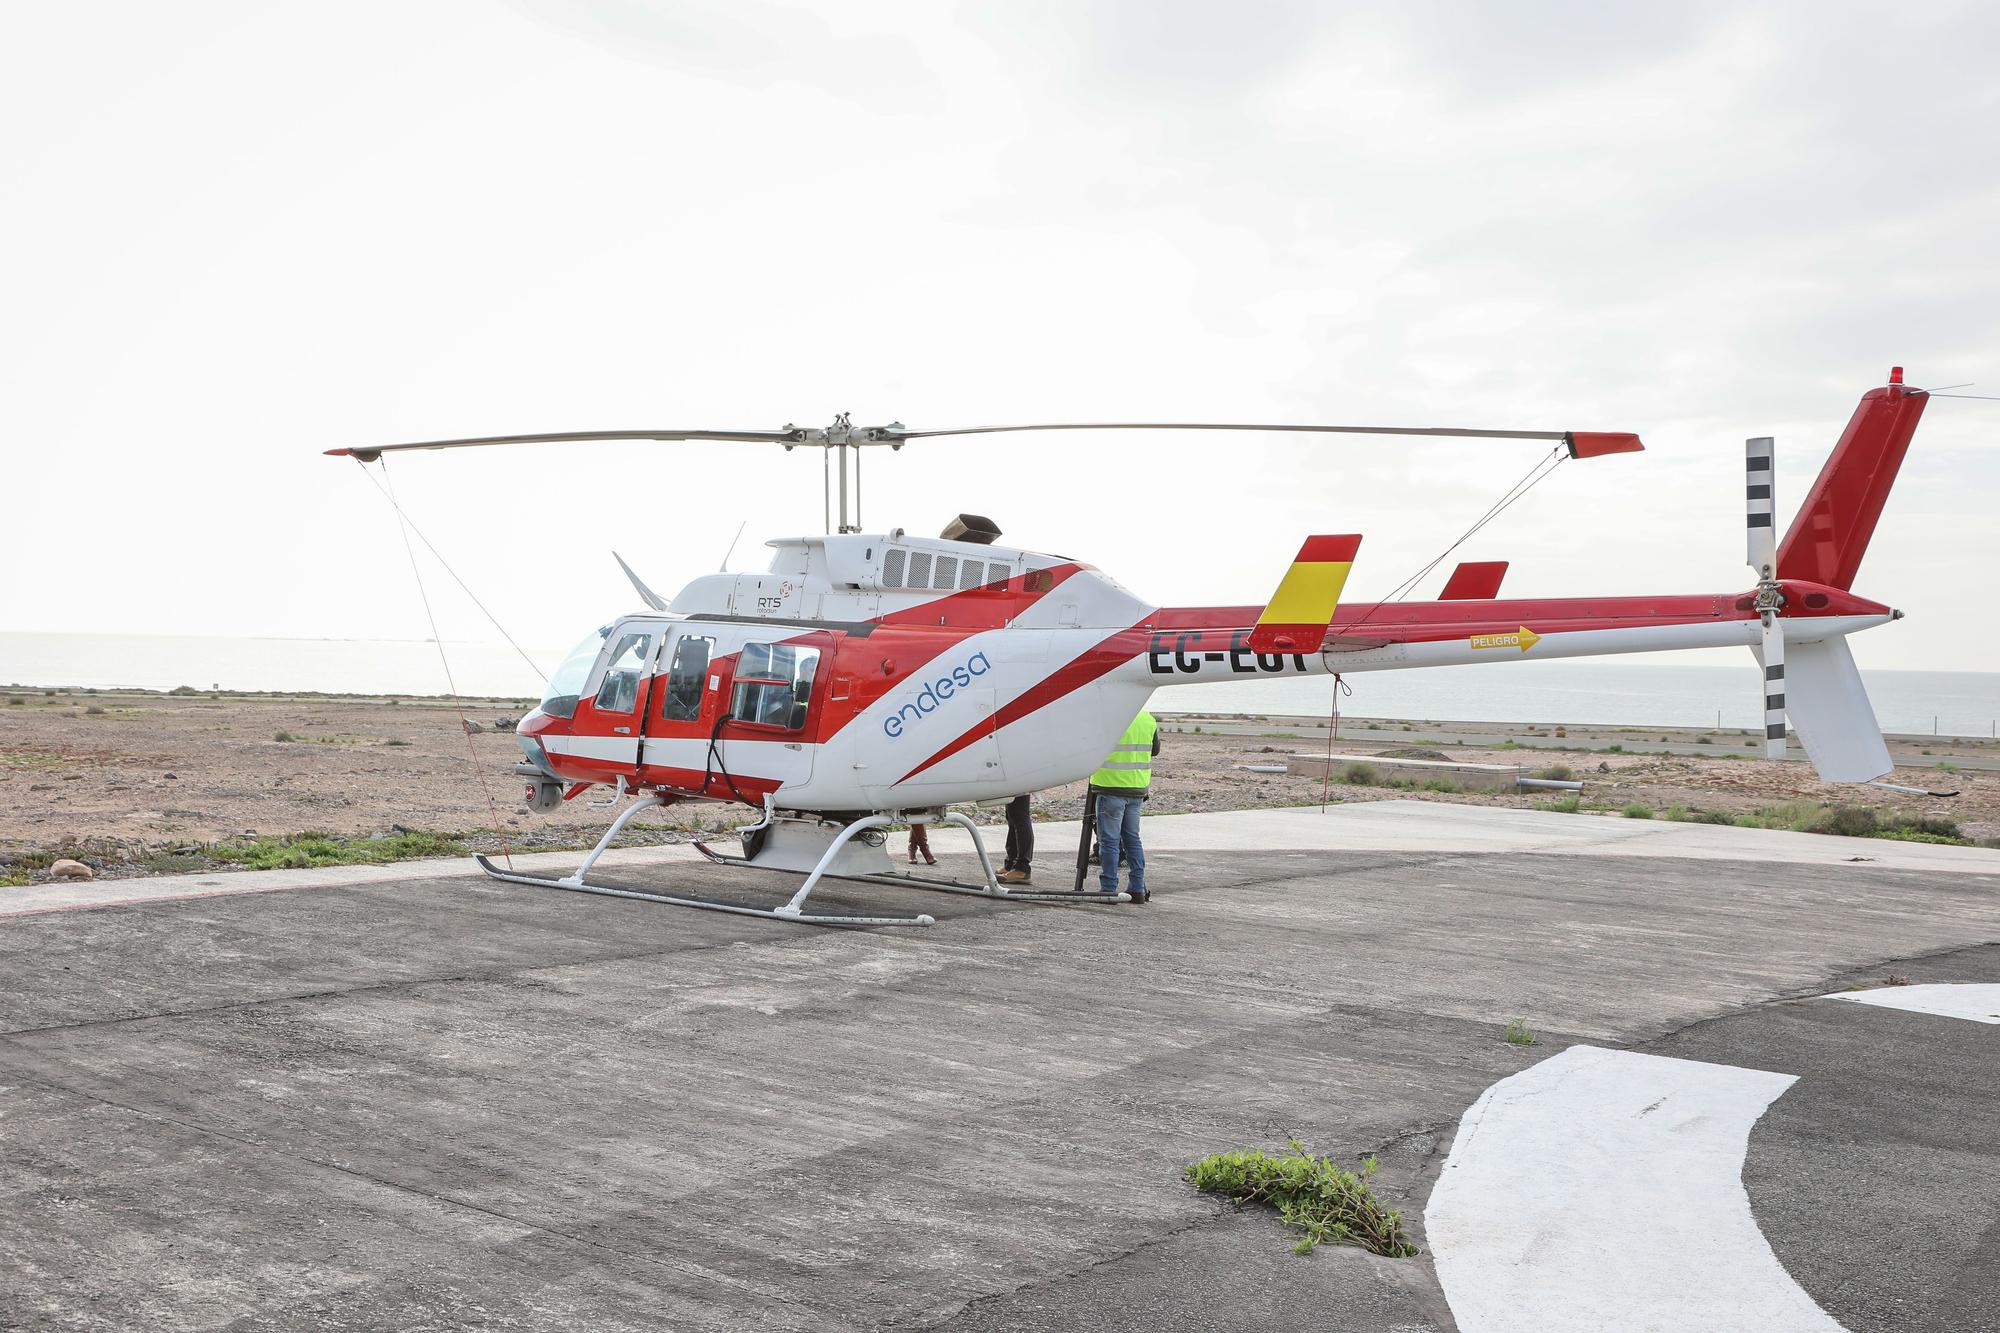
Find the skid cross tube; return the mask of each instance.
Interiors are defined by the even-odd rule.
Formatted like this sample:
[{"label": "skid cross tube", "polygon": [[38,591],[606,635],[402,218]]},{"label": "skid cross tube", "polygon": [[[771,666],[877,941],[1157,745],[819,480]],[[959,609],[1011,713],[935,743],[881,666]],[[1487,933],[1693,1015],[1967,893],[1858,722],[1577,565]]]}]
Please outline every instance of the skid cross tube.
[{"label": "skid cross tube", "polygon": [[867,882],[890,883],[947,892],[966,893],[1013,901],[1040,903],[1080,902],[1085,903],[1109,903],[1130,901],[1126,893],[1109,894],[1084,890],[1080,887],[1069,890],[1008,889],[999,883],[976,821],[963,813],[947,810],[940,815],[942,821],[963,828],[970,835],[985,881],[983,886],[966,885],[951,881],[938,881],[919,876],[896,873],[846,877]]},{"label": "skid cross tube", "polygon": [[[1046,904],[1054,903],[1107,904],[1130,901],[1128,894],[1078,890],[1008,889],[999,882],[976,821],[961,812],[943,811],[934,822],[951,823],[968,831],[983,873],[983,883],[971,883],[898,872],[866,874],[843,873],[827,868],[837,847],[823,856],[813,874],[821,878],[975,896],[1004,901]],[[777,867],[759,867],[749,858],[721,853],[698,839],[692,845],[712,863],[746,869],[769,869],[777,871]],[[900,822],[891,816],[881,816],[867,822],[872,828]]]}]

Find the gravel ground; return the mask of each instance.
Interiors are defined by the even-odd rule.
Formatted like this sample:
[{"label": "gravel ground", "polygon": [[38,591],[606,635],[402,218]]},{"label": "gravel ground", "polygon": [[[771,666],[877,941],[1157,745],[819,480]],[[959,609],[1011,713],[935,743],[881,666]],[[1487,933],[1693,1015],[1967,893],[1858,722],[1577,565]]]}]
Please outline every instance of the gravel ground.
[{"label": "gravel ground", "polygon": [[[436,701],[15,691],[0,706],[0,857],[18,863],[23,854],[73,853],[112,876],[206,867],[198,848],[217,841],[312,831],[364,836],[406,829],[465,833],[475,848],[567,846],[589,841],[608,818],[581,799],[543,816],[521,806],[515,740],[491,725],[524,709],[520,700],[467,703],[464,713],[485,728],[474,736],[461,730],[459,710]],[[1819,783],[1806,765],[1724,757],[1741,738],[1717,736],[1715,757],[1605,752],[1610,743],[1632,750],[1653,740],[1688,742],[1699,732],[1569,728],[1566,752],[1497,749],[1531,729],[1488,723],[1489,745],[1424,746],[1426,724],[1384,723],[1384,734],[1340,742],[1339,751],[1356,755],[1402,754],[1520,765],[1534,772],[1561,763],[1586,782],[1585,804],[1744,811],[1779,802],[1817,800],[1954,819],[1970,837],[2000,836],[2000,773],[1938,770],[1954,756],[1990,757],[2000,752],[1983,740],[1899,745],[1897,780],[1915,786],[1960,786],[1964,794],[1947,801]],[[1219,720],[1169,717],[1150,810],[1156,814],[1397,797],[1503,805],[1545,805],[1551,797],[1445,793],[1324,784],[1319,777],[1251,774],[1238,765],[1279,762],[1293,749],[1324,753],[1326,732],[1296,720],[1234,718],[1225,724],[1250,734],[1213,734]],[[650,832],[635,829],[635,840],[665,841],[733,826],[749,816],[737,807],[699,803],[649,816]],[[1075,817],[1082,807],[1083,783],[1042,793],[1037,812],[1051,818]],[[1349,734],[1367,721],[1348,719]]]}]

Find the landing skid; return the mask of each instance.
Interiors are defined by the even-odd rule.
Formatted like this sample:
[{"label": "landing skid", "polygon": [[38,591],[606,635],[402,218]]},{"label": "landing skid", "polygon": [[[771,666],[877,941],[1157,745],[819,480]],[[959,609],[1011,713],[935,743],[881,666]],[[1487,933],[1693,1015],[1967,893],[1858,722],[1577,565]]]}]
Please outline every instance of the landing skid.
[{"label": "landing skid", "polygon": [[970,832],[984,877],[983,884],[889,872],[877,840],[861,836],[902,822],[892,815],[874,815],[847,823],[836,831],[825,821],[780,818],[767,802],[764,822],[753,829],[765,833],[754,856],[729,856],[696,841],[694,848],[713,863],[739,868],[808,873],[805,881],[784,906],[764,908],[712,899],[644,892],[588,882],[589,871],[631,820],[644,811],[666,803],[657,795],[648,795],[623,810],[573,874],[559,878],[525,875],[495,866],[484,854],[475,857],[483,871],[493,879],[510,883],[820,926],[931,926],[936,920],[928,914],[904,917],[806,913],[803,908],[819,882],[827,878],[1027,902],[1115,903],[1129,901],[1128,895],[1066,891],[1009,890],[998,883],[977,826],[964,814],[945,812],[938,818]]},{"label": "landing skid", "polygon": [[930,926],[935,919],[927,914],[910,917],[878,917],[851,915],[825,915],[789,912],[784,908],[761,908],[716,900],[655,894],[588,883],[574,879],[550,879],[511,872],[493,865],[485,855],[479,853],[475,859],[490,877],[505,882],[749,916],[820,926]]}]

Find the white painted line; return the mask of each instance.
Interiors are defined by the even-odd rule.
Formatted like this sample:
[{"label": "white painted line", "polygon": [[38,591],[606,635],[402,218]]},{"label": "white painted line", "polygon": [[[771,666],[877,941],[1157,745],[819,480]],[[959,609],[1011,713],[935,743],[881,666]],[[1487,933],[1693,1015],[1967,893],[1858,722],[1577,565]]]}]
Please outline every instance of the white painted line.
[{"label": "white painted line", "polygon": [[1841,1329],[1780,1266],[1754,1218],[1740,1177],[1751,1129],[1764,1110],[1795,1081],[1794,1076],[1579,1045],[1490,1087],[1466,1113],[1424,1218],[1439,1279],[1462,1333],[1584,1333],[1701,1330],[1705,1333],[1838,1333]]},{"label": "white painted line", "polygon": [[1942,983],[1884,987],[1855,992],[1835,993],[1822,997],[1990,1024],[2000,1024],[2000,984],[1980,983]]}]

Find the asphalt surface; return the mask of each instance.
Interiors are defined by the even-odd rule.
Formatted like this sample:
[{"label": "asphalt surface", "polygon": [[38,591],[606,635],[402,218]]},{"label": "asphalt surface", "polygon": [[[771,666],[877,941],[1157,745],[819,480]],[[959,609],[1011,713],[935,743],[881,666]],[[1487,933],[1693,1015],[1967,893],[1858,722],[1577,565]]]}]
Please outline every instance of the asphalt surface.
[{"label": "asphalt surface", "polygon": [[[1754,1212],[1779,1261],[1820,1305],[1853,1333],[1930,1329],[1993,1333],[2000,1325],[2000,1028],[1957,1019],[1814,998],[1773,1004],[1692,1027],[1643,1049],[1658,1054],[1795,1074],[1799,1079],[1754,1128],[1743,1174]],[[1910,982],[2000,982],[2000,948],[1986,947],[1898,963],[1892,972]],[[1869,968],[1841,981],[1877,987],[1893,969]]]},{"label": "asphalt surface", "polygon": [[[1452,1329],[1452,1313],[1425,1256],[1395,1261],[1330,1247],[1296,1258],[1275,1218],[1194,1194],[1179,1171],[1202,1154],[1294,1138],[1344,1159],[1380,1154],[1379,1189],[1425,1246],[1420,1209],[1461,1112],[1489,1085],[1578,1040],[1801,1073],[1755,1136],[1745,1177],[1779,1258],[1850,1328],[1961,1329],[1992,1293],[1993,1027],[1821,1001],[1772,1005],[1921,954],[1943,976],[2000,934],[2000,874],[1756,860],[1770,844],[1743,830],[1743,860],[1543,852],[1340,850],[1338,822],[1326,848],[1158,851],[1151,907],[1043,908],[868,887],[829,887],[815,904],[932,911],[933,930],[830,931],[503,885],[427,871],[375,882],[52,910],[0,922],[0,1328],[274,1329],[1209,1328]],[[607,871],[610,881],[777,901],[791,881],[679,864]],[[1923,1216],[1922,1262],[1882,1248]],[[1575,817],[1504,812],[1577,838]],[[1538,1047],[1500,1040],[1513,1018],[1538,1030]]]}]

